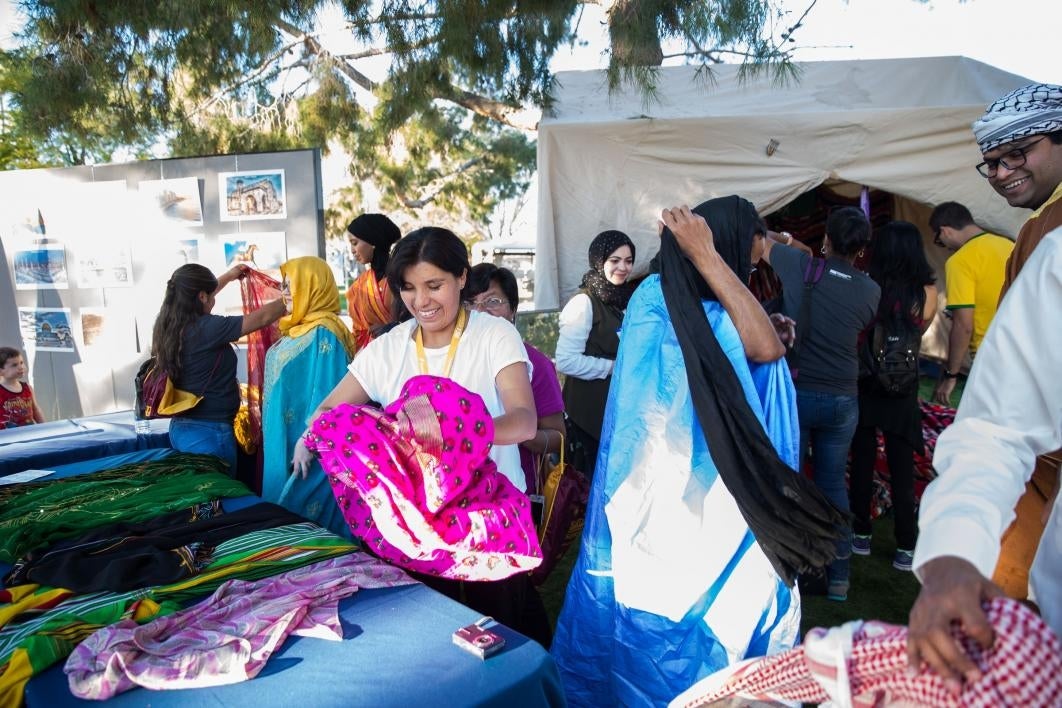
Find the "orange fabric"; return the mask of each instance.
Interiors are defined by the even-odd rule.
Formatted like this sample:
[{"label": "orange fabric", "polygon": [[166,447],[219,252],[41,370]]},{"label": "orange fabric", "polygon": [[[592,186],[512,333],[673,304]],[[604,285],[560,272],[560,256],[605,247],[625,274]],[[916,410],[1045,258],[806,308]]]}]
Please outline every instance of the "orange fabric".
[{"label": "orange fabric", "polygon": [[1008,596],[1023,601],[1028,595],[1029,571],[1037,550],[1045,525],[1044,511],[1053,494],[1057,479],[1059,462],[1047,455],[1037,459],[1033,476],[1026,486],[1026,491],[1015,506],[1016,518],[1001,538],[1001,551],[992,579]]},{"label": "orange fabric", "polygon": [[372,340],[372,329],[391,322],[393,297],[386,280],[378,281],[373,271],[369,269],[352,282],[347,292],[348,311],[352,321],[352,330],[359,351]]}]

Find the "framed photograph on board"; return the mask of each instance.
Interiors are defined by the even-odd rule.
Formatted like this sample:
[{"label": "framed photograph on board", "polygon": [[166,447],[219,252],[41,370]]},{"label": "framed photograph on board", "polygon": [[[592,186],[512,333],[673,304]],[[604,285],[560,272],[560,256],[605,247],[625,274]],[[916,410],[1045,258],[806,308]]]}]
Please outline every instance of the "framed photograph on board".
[{"label": "framed photograph on board", "polygon": [[18,307],[22,337],[27,348],[37,351],[75,352],[75,344],[70,323],[70,308],[50,308]]},{"label": "framed photograph on board", "polygon": [[69,278],[66,265],[65,246],[54,243],[46,244],[42,243],[23,250],[16,250],[13,257],[15,288],[21,290],[69,289]]},{"label": "framed photograph on board", "polygon": [[238,263],[244,263],[277,279],[281,278],[279,267],[286,261],[286,241],[284,232],[244,232],[219,235],[219,239],[224,249],[225,263],[227,269]]},{"label": "framed photograph on board", "polygon": [[199,179],[194,177],[173,179],[141,181],[138,186],[140,194],[154,203],[165,217],[186,226],[202,226],[204,222],[199,187]]},{"label": "framed photograph on board", "polygon": [[221,222],[275,219],[286,219],[286,211],[285,172],[281,170],[226,172],[218,173],[220,212]]}]

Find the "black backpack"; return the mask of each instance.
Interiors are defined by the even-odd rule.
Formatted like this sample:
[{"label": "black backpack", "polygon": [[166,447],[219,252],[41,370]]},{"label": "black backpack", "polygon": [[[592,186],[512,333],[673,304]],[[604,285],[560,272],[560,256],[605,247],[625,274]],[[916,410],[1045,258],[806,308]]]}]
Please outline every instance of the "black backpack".
[{"label": "black backpack", "polygon": [[915,392],[919,384],[919,358],[921,335],[917,328],[906,327],[901,330],[890,328],[888,324],[879,321],[874,327],[868,340],[869,349],[868,366],[870,375],[884,394],[890,397],[905,397]]}]

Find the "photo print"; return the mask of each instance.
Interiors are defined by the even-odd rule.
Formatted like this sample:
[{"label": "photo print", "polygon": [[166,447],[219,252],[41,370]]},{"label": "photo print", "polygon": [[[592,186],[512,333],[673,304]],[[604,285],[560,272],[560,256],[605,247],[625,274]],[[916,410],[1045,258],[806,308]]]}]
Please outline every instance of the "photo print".
[{"label": "photo print", "polygon": [[15,251],[13,260],[15,285],[17,290],[67,289],[69,285],[64,245],[54,243],[36,244],[30,248]]},{"label": "photo print", "polygon": [[245,232],[221,235],[220,238],[224,251],[226,269],[238,263],[244,263],[280,281],[280,267],[286,259],[286,240],[284,232]]},{"label": "photo print", "polygon": [[119,246],[103,249],[97,249],[91,255],[77,258],[78,268],[78,285],[82,288],[122,287],[131,287],[133,283],[133,273],[129,247]]},{"label": "photo print", "polygon": [[285,172],[281,170],[227,172],[218,174],[220,213],[221,222],[273,219],[286,219],[286,211]]},{"label": "photo print", "polygon": [[198,177],[141,181],[138,186],[140,194],[153,202],[165,217],[186,226],[200,226],[204,224]]},{"label": "photo print", "polygon": [[18,307],[21,333],[27,348],[38,351],[75,352],[75,345],[70,324],[70,308],[48,308]]}]

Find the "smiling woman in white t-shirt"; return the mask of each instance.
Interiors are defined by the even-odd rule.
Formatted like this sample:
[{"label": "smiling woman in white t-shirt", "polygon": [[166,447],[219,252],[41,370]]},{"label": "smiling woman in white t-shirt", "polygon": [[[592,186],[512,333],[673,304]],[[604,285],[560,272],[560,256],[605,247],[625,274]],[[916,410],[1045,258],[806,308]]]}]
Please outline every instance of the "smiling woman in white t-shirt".
[{"label": "smiling woman in white t-shirt", "polygon": [[[521,492],[526,487],[517,446],[537,434],[537,418],[530,381],[530,365],[521,337],[511,322],[477,311],[470,312],[462,306],[470,266],[466,247],[456,235],[444,228],[424,227],[409,234],[396,244],[387,268],[388,285],[414,317],[372,341],[354,358],[345,376],[308,419],[308,425],[321,414],[344,403],[363,404],[373,401],[386,405],[398,398],[406,382],[420,373],[446,377],[480,396],[494,420],[494,440],[490,455],[499,470]],[[526,626],[524,605],[536,596],[525,572],[500,581],[463,583],[427,576],[417,576],[435,589],[546,644],[550,640],[547,622]],[[294,452],[294,473],[305,475],[312,457],[301,438]]]}]

